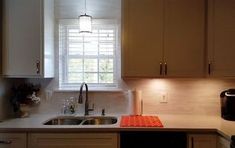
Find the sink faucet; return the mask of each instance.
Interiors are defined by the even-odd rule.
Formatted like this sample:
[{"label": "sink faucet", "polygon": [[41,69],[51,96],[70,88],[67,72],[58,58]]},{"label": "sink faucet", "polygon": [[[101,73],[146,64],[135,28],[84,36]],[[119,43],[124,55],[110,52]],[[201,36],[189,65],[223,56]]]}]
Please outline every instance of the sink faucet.
[{"label": "sink faucet", "polygon": [[85,85],[86,90],[85,95],[86,93],[85,104],[85,115],[84,113],[85,117],[87,115],[89,115],[89,111],[93,111],[94,109],[94,105],[93,103],[92,108],[89,108],[88,95],[88,85],[84,82],[83,82],[80,87],[80,91],[79,96],[78,103],[81,104],[83,103],[83,86]]}]

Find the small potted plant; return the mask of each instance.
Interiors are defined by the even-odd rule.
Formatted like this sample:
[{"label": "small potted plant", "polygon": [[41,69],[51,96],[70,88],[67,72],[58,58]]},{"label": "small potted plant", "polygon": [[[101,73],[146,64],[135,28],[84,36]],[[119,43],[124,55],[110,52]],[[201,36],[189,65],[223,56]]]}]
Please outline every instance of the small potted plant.
[{"label": "small potted plant", "polygon": [[38,104],[40,103],[40,99],[41,98],[37,97],[37,93],[38,93],[40,89],[40,85],[34,85],[30,83],[24,83],[22,84],[16,85],[12,87],[12,96],[10,100],[11,103],[13,107],[13,111],[14,111],[17,117],[28,117],[29,115],[29,110],[32,105]]}]

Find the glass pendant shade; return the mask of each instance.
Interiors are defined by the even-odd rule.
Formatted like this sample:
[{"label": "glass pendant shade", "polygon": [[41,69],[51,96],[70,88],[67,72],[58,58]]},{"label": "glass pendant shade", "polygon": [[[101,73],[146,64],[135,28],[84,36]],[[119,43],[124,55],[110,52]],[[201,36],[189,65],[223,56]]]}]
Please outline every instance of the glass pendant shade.
[{"label": "glass pendant shade", "polygon": [[80,29],[79,33],[92,33],[92,17],[89,15],[83,14],[85,15],[80,15],[79,18],[79,26],[80,28],[79,31]]}]

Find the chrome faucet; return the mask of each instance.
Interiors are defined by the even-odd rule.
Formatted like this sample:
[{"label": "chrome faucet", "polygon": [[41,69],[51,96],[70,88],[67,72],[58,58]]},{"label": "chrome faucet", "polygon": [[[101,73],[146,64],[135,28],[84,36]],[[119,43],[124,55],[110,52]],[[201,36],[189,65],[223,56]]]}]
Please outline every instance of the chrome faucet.
[{"label": "chrome faucet", "polygon": [[94,110],[94,105],[93,103],[92,108],[89,108],[88,95],[88,85],[84,82],[83,82],[80,87],[80,91],[79,96],[78,103],[81,104],[83,103],[83,86],[85,85],[86,90],[85,95],[86,93],[85,104],[85,115],[84,113],[85,116],[90,114],[89,113],[89,112]]}]

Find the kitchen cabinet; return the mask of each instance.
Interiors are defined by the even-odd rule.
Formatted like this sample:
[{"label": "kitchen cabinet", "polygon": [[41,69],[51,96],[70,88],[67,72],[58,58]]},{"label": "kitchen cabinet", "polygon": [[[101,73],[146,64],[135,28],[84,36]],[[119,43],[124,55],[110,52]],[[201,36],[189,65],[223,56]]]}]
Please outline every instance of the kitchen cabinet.
[{"label": "kitchen cabinet", "polygon": [[26,148],[27,146],[27,137],[25,133],[0,133],[0,147],[3,148]]},{"label": "kitchen cabinet", "polygon": [[143,77],[141,76],[150,77],[160,76],[163,70],[160,70],[160,66],[163,61],[163,22],[162,24],[163,16],[163,0],[122,0],[123,7],[122,16],[122,48],[122,76],[126,77],[130,76]]},{"label": "kitchen cabinet", "polygon": [[54,1],[52,0],[4,0],[3,3],[3,68],[3,75],[7,77],[26,78],[50,78],[54,76],[53,65],[54,45]]},{"label": "kitchen cabinet", "polygon": [[201,76],[204,74],[205,64],[204,56],[205,48],[205,0],[191,0],[193,1],[181,0],[176,1],[174,0],[123,0],[123,9],[122,14],[123,22],[122,31],[122,77],[152,77],[167,76],[180,77]]},{"label": "kitchen cabinet", "polygon": [[74,134],[68,133],[59,133],[55,134],[47,133],[31,133],[33,134],[29,134],[29,148],[69,148],[96,148],[118,148],[118,134],[116,133],[78,133]]},{"label": "kitchen cabinet", "polygon": [[205,0],[165,0],[165,8],[164,31],[164,59],[165,75],[169,76],[180,77],[192,77],[203,76],[205,72],[205,55],[204,57],[205,49]]},{"label": "kitchen cabinet", "polygon": [[208,50],[208,75],[218,77],[234,77],[235,75],[235,65],[234,60],[235,48],[235,44],[234,40],[235,36],[235,1],[229,0],[208,0],[208,33],[207,31],[208,42],[207,46]]},{"label": "kitchen cabinet", "polygon": [[216,148],[216,134],[188,134],[188,148]]},{"label": "kitchen cabinet", "polygon": [[221,136],[218,135],[217,138],[217,148],[230,148],[230,141]]}]

